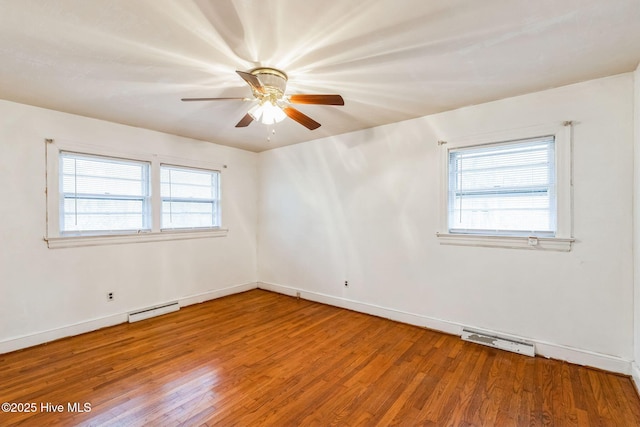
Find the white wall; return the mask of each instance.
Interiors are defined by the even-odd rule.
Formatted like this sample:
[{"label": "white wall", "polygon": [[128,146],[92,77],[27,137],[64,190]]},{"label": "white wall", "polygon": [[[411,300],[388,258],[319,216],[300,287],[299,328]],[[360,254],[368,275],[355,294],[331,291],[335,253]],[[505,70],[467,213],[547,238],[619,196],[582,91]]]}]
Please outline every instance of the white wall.
[{"label": "white wall", "polygon": [[[365,130],[260,153],[259,194],[258,276],[263,287],[288,292],[300,291],[307,297],[454,332],[463,324],[532,339],[542,354],[628,373],[633,355],[633,279],[632,234],[633,134],[633,75],[629,73]],[[570,253],[440,245],[435,235],[439,224],[439,149],[435,141],[574,120],[574,236],[578,239]]]},{"label": "white wall", "polygon": [[[208,143],[0,100],[0,352],[123,321],[128,311],[172,300],[197,301],[222,293],[255,286],[257,265],[256,244],[257,154]],[[230,229],[227,237],[59,249],[48,249],[43,239],[45,232],[45,138],[66,140],[127,151],[156,153],[229,165],[222,173],[223,226]],[[116,299],[109,303],[105,295],[112,290]]]}]

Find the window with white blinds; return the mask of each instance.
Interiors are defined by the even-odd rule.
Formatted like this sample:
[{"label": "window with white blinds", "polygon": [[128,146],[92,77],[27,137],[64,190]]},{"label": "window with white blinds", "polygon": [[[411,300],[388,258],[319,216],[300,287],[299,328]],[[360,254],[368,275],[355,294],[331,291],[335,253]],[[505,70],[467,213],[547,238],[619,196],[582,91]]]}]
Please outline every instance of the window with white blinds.
[{"label": "window with white blinds", "polygon": [[188,168],[165,165],[161,165],[161,196],[162,200],[161,217],[161,229],[205,228],[210,227],[216,227],[220,226],[219,203],[219,172],[217,171]]},{"label": "window with white blinds", "polygon": [[555,237],[557,229],[555,142],[554,135],[502,143],[469,147],[450,150],[448,156],[448,227],[450,233],[494,235]]},{"label": "window with white blinds", "polygon": [[45,139],[47,222],[45,241],[50,249],[60,248],[223,237],[227,235],[228,229],[221,227],[221,169],[228,167],[200,159],[180,158],[154,153],[124,151],[70,141]]},{"label": "window with white blinds", "polygon": [[59,217],[61,233],[72,234],[90,234],[132,231],[136,232],[150,230],[150,205],[149,174],[150,164],[146,162],[125,160],[65,152],[61,152],[59,157],[60,213]]}]

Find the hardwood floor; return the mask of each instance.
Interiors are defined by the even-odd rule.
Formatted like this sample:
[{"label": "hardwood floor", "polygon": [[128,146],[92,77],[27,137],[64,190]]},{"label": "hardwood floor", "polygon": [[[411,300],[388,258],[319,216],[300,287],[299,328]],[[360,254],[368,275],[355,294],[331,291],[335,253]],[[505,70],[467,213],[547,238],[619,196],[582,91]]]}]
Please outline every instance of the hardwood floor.
[{"label": "hardwood floor", "polygon": [[[325,426],[332,425],[521,426],[640,426],[640,401],[629,378],[543,358],[531,358],[464,342],[458,337],[269,292],[256,290],[184,308],[180,311],[132,324],[125,324],[0,356],[0,402],[35,404],[34,413],[0,413],[0,425],[155,425]],[[69,411],[80,408],[91,411]]]}]

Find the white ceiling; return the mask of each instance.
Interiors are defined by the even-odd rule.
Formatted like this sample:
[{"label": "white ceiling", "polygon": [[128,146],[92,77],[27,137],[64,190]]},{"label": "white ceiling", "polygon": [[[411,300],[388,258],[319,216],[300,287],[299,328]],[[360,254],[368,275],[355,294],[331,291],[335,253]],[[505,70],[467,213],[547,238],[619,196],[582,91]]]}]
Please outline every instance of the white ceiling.
[{"label": "white ceiling", "polygon": [[[640,61],[640,0],[300,0],[0,0],[0,98],[256,151],[380,125],[562,85],[634,70]],[[288,93],[340,93],[345,100],[345,107],[306,105],[297,107],[323,125],[314,132],[289,119],[274,126],[275,134],[266,126],[255,122],[246,128],[234,128],[251,104],[242,101],[180,102],[181,97],[248,97],[252,91],[234,70],[247,70],[259,65],[279,68],[289,73]]]}]

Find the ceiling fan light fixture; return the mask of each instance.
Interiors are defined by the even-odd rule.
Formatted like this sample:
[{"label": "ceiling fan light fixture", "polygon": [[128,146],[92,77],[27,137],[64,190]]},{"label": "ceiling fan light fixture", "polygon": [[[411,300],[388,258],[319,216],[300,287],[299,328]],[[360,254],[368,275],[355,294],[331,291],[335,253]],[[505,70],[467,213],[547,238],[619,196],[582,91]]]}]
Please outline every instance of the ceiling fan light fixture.
[{"label": "ceiling fan light fixture", "polygon": [[267,125],[271,125],[282,121],[287,117],[283,110],[277,105],[269,101],[267,101],[256,105],[249,110],[248,113],[253,119]]},{"label": "ceiling fan light fixture", "polygon": [[[306,104],[343,106],[345,101],[339,94],[296,94],[285,96],[286,85],[288,80],[287,74],[278,69],[267,67],[259,67],[248,71],[235,71],[250,86],[255,101],[257,101],[237,124],[235,128],[243,128],[255,121],[268,125],[273,125],[282,121],[288,117],[310,130],[314,130],[322,125],[289,104]],[[182,98],[182,101],[203,101],[229,99],[235,99],[247,101],[252,100],[245,98]]]}]

